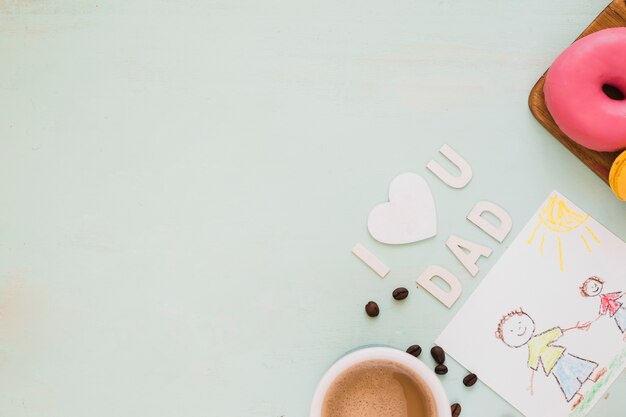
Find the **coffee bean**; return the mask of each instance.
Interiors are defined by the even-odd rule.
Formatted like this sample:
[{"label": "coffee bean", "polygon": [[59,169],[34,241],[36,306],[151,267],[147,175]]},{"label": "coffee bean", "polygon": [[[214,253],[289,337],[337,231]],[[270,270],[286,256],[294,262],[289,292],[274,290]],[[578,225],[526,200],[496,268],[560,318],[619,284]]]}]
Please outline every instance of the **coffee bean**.
[{"label": "coffee bean", "polygon": [[452,417],[458,417],[461,413],[461,405],[457,403],[455,403],[451,405],[451,413]]},{"label": "coffee bean", "polygon": [[418,345],[412,345],[408,348],[407,348],[406,352],[412,355],[412,356],[419,357],[422,351],[422,348]]},{"label": "coffee bean", "polygon": [[439,375],[442,375],[447,374],[448,370],[447,366],[443,364],[438,364],[435,368],[435,373]]},{"label": "coffee bean", "polygon": [[477,381],[477,377],[474,373],[470,373],[463,379],[463,383],[466,387],[470,387],[474,385]]},{"label": "coffee bean", "polygon": [[397,300],[403,300],[408,297],[409,292],[407,289],[403,287],[398,287],[400,288],[395,289],[392,294],[394,299]]},{"label": "coffee bean", "polygon": [[370,301],[365,305],[365,310],[368,316],[370,317],[374,317],[378,316],[380,311],[378,305],[374,301]]},{"label": "coffee bean", "polygon": [[438,364],[443,364],[445,361],[445,353],[443,349],[442,348],[438,346],[434,346],[431,350],[431,354],[432,356]]}]

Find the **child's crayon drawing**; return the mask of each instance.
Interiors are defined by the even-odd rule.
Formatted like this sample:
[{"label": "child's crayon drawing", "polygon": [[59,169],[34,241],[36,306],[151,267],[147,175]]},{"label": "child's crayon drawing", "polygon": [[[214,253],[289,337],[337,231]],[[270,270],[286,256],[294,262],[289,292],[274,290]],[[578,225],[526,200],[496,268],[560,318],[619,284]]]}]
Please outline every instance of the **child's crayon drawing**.
[{"label": "child's crayon drawing", "polygon": [[481,376],[482,381],[528,417],[584,417],[626,367],[626,273],[626,244],[593,218],[557,192],[553,192],[539,208],[436,341],[448,354],[470,370]]},{"label": "child's crayon drawing", "polygon": [[[600,240],[594,231],[586,224],[589,217],[589,215],[581,213],[571,208],[564,199],[559,197],[557,193],[549,197],[547,202],[541,209],[537,216],[538,220],[529,237],[527,242],[529,246],[534,243],[536,236],[539,241],[539,253],[543,256],[546,250],[546,245],[555,247],[555,251],[558,256],[559,268],[562,273],[565,269],[565,261],[567,258],[564,241],[560,235],[567,233],[573,233],[580,236],[580,241],[574,239],[575,244],[583,244],[589,253],[593,253],[592,244],[600,244]],[[549,241],[552,234],[556,238],[553,243]],[[540,233],[540,240],[538,237]]]},{"label": "child's crayon drawing", "polygon": [[553,376],[568,403],[576,397],[576,401],[572,405],[572,409],[576,408],[582,401],[584,396],[580,391],[587,381],[594,383],[606,373],[606,368],[602,368],[592,377],[598,367],[598,363],[572,354],[563,346],[554,343],[567,332],[574,330],[586,331],[591,324],[577,322],[575,326],[567,328],[555,327],[537,334],[534,321],[522,308],[508,313],[501,318],[496,331],[496,337],[509,347],[516,348],[527,346],[528,350],[528,366],[531,370],[530,384],[528,388],[530,394],[534,395],[534,376],[540,364],[546,377]]},{"label": "child's crayon drawing", "polygon": [[603,317],[608,316],[613,319],[619,330],[624,336],[624,340],[626,340],[626,308],[620,300],[624,294],[623,290],[609,293],[603,292],[604,280],[596,276],[592,276],[582,283],[580,290],[582,297],[591,297],[598,298],[600,303],[599,310],[599,314],[594,320],[594,322]]}]

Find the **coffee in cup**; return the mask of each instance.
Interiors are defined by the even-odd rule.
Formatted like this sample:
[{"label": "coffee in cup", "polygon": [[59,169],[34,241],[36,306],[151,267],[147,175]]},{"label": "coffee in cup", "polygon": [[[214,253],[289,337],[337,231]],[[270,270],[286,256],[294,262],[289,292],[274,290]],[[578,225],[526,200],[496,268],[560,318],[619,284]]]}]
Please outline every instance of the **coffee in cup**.
[{"label": "coffee in cup", "polygon": [[442,386],[435,374],[418,359],[402,351],[385,347],[372,347],[360,349],[343,357],[330,368],[319,383],[312,404],[310,417],[449,417],[450,406]]},{"label": "coffee in cup", "polygon": [[423,381],[409,369],[395,362],[383,360],[370,360],[355,365],[345,370],[337,377],[329,388],[323,401],[322,410],[322,417],[431,417],[436,416],[434,399]]}]

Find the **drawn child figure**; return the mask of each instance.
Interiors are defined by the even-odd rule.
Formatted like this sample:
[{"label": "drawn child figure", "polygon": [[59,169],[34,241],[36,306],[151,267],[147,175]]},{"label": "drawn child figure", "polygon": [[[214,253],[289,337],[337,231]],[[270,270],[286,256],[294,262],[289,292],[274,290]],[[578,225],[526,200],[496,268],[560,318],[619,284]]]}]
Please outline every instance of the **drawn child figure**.
[{"label": "drawn child figure", "polygon": [[541,363],[546,377],[553,375],[568,403],[577,395],[578,399],[572,404],[572,409],[579,405],[584,396],[578,392],[588,379],[595,383],[607,370],[601,369],[594,378],[590,378],[598,366],[596,362],[584,359],[569,353],[565,347],[553,344],[557,340],[562,337],[564,333],[574,329],[585,330],[589,328],[589,323],[582,324],[578,323],[572,327],[564,329],[556,327],[535,335],[535,324],[532,318],[521,309],[510,312],[502,317],[497,327],[496,336],[506,345],[512,348],[519,348],[526,345],[528,349],[528,365],[531,369],[531,378],[529,390],[533,396],[534,375]]},{"label": "drawn child figure", "polygon": [[599,315],[594,321],[599,319],[607,314],[613,318],[622,334],[624,334],[624,340],[626,340],[626,308],[622,303],[618,301],[624,294],[624,292],[602,293],[604,281],[600,278],[596,276],[592,276],[585,281],[580,288],[581,295],[585,297],[600,297],[600,304]]}]

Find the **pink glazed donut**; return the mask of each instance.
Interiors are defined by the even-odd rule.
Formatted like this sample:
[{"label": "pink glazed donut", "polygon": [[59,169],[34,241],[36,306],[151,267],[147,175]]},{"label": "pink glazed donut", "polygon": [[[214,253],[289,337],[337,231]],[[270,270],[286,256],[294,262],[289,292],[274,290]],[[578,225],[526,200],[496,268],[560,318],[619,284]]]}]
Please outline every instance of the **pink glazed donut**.
[{"label": "pink glazed donut", "polygon": [[626,84],[626,28],[612,28],[593,33],[575,42],[560,55],[549,69],[545,80],[544,93],[547,106],[558,127],[574,141],[585,147],[599,151],[615,151],[626,147]]}]

